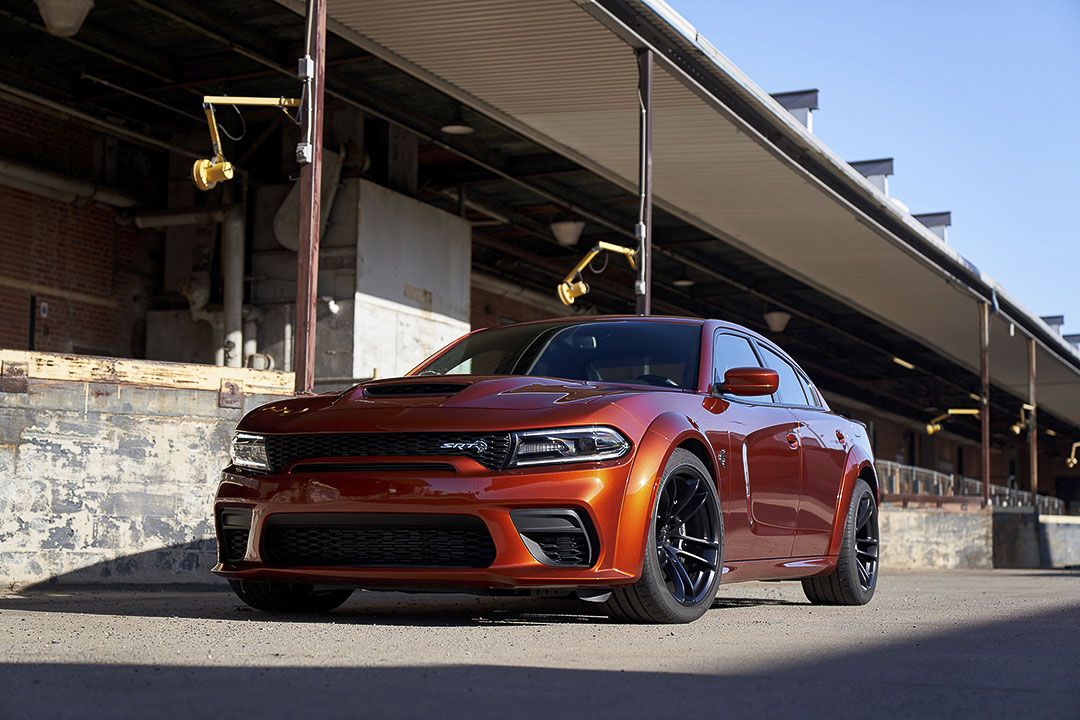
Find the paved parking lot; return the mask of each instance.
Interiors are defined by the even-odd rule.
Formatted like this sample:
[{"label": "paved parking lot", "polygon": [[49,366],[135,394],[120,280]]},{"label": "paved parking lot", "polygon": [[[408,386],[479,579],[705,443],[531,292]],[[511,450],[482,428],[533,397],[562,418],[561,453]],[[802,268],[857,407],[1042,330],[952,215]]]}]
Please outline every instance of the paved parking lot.
[{"label": "paved parking lot", "polygon": [[797,583],[748,584],[723,587],[715,608],[703,620],[688,626],[626,626],[610,622],[591,605],[575,601],[361,593],[327,619],[298,621],[246,611],[229,593],[213,590],[55,590],[0,597],[0,645],[5,649],[0,672],[0,718],[101,717],[418,717],[715,717],[756,715],[760,717],[1080,717],[1080,572],[1000,571],[978,573],[886,573],[874,603],[864,608],[818,608],[807,605]]}]

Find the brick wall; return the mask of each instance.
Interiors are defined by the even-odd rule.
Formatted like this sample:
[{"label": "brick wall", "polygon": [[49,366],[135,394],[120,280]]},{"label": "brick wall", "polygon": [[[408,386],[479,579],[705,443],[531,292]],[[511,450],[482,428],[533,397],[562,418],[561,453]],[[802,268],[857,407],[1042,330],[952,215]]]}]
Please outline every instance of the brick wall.
[{"label": "brick wall", "polygon": [[471,304],[470,321],[472,329],[478,329],[497,326],[514,322],[521,322],[551,318],[556,316],[550,311],[527,303],[520,300],[498,295],[473,286],[471,290]]},{"label": "brick wall", "polygon": [[[148,299],[154,288],[157,269],[153,254],[156,235],[118,224],[116,210],[94,204],[70,205],[0,185],[0,348],[21,349],[29,348],[31,295],[38,297],[34,349],[64,352],[82,351],[141,358],[145,350],[145,318]],[[92,130],[20,107],[0,104],[0,154],[39,167],[91,180],[99,179],[95,169],[98,140]]]}]

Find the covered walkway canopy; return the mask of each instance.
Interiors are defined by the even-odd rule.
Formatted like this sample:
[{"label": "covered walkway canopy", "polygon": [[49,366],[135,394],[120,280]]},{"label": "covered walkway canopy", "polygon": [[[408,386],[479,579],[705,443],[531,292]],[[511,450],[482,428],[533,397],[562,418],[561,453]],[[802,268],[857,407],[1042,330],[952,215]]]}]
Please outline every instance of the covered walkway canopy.
[{"label": "covered walkway canopy", "polygon": [[[1028,340],[1036,341],[1038,405],[1072,427],[1080,427],[1080,355],[1053,330],[871,184],[798,123],[661,0],[462,0],[451,4],[434,0],[330,0],[331,31],[518,133],[629,191],[637,187],[638,115],[636,48],[654,49],[658,68],[654,78],[655,200],[658,208],[704,232],[702,238],[668,237],[659,226],[654,239],[661,258],[738,283],[737,269],[720,264],[714,245],[729,244],[975,373],[979,367],[978,307],[990,303],[991,383],[1023,399],[1028,395]],[[900,358],[917,366],[920,358]],[[302,12],[299,3],[281,1]]]}]

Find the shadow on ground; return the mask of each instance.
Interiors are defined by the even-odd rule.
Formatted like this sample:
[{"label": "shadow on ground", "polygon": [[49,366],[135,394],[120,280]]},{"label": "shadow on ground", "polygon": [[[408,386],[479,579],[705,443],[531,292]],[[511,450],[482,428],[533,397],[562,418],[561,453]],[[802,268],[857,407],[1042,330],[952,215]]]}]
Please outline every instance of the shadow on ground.
[{"label": "shadow on ground", "polygon": [[735,663],[726,666],[704,663],[697,672],[626,672],[576,667],[572,655],[553,662],[562,668],[482,664],[439,666],[439,657],[431,657],[432,666],[366,667],[277,667],[130,665],[35,663],[0,665],[0,716],[8,719],[86,717],[134,718],[251,717],[345,717],[530,718],[777,717],[1077,717],[1080,695],[1075,674],[1080,638],[1080,604],[1065,609],[951,629],[934,634],[872,644],[876,628],[866,627],[867,643],[856,640],[844,651],[801,658],[779,652],[776,664],[748,671]]}]

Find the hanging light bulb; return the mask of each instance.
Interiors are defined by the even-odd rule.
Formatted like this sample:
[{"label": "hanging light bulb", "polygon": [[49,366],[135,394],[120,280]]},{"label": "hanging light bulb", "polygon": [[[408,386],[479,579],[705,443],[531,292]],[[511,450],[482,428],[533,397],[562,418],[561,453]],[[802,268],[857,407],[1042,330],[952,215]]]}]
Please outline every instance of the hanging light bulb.
[{"label": "hanging light bulb", "polygon": [[474,133],[475,129],[464,120],[462,107],[458,105],[453,115],[449,121],[441,127],[441,132],[452,135],[466,135]]}]

